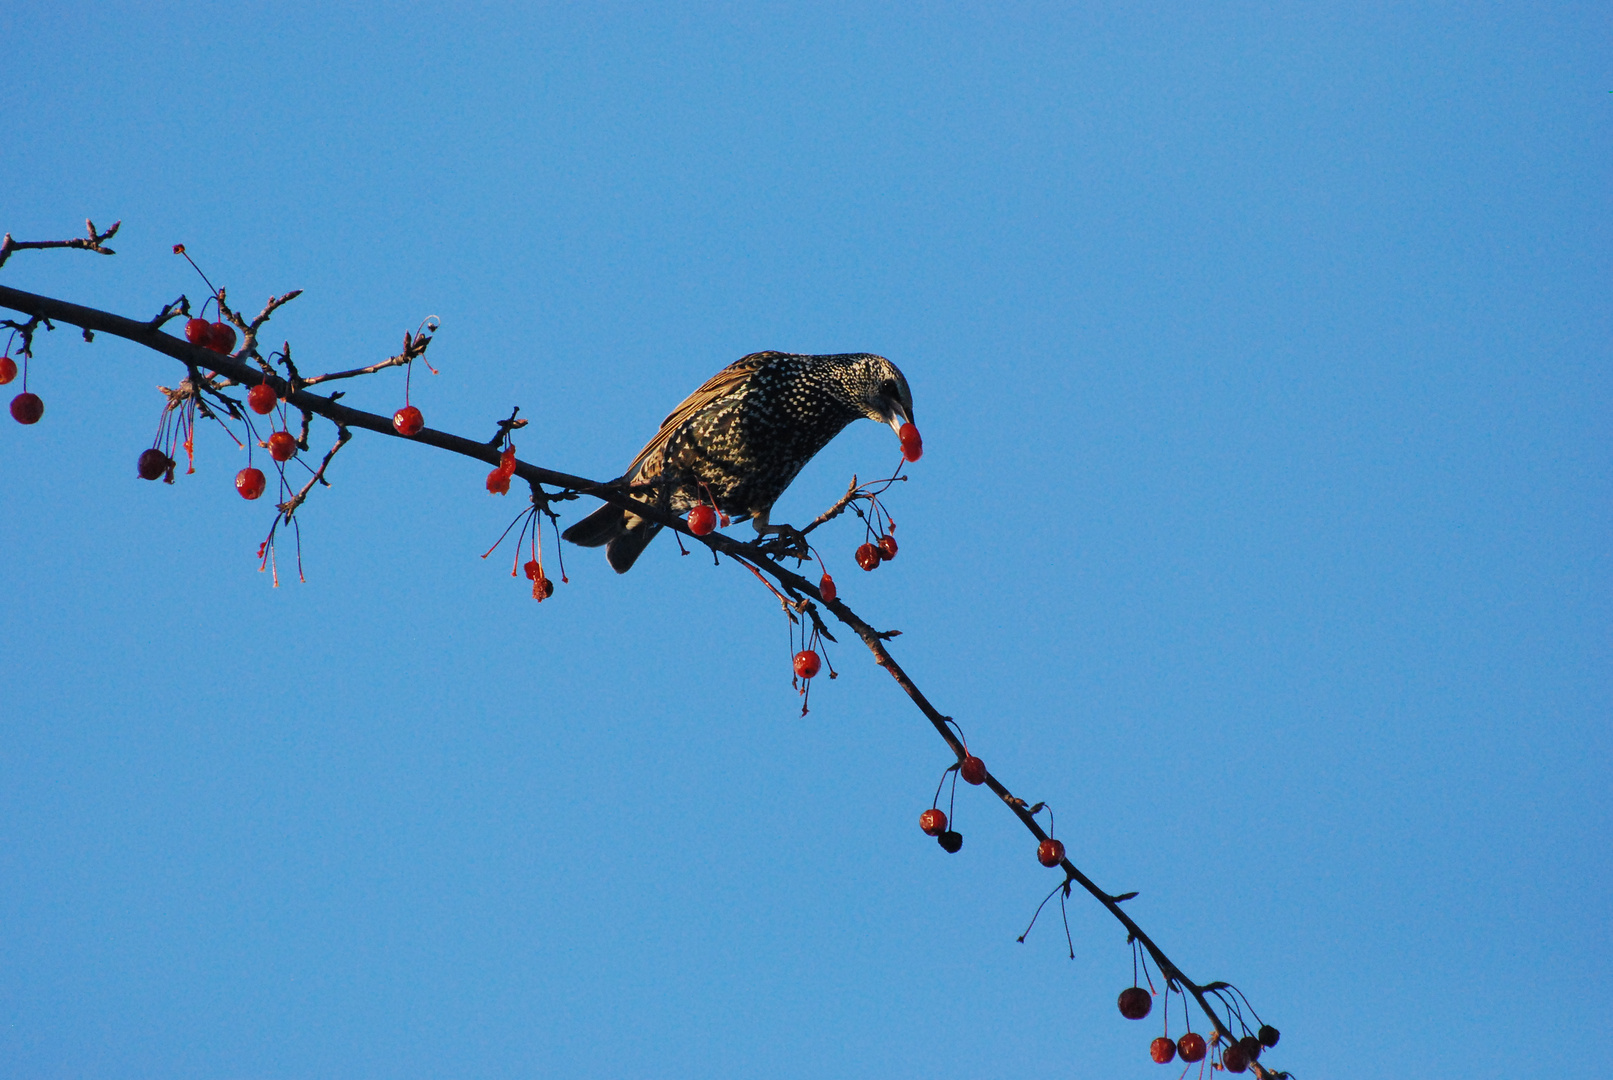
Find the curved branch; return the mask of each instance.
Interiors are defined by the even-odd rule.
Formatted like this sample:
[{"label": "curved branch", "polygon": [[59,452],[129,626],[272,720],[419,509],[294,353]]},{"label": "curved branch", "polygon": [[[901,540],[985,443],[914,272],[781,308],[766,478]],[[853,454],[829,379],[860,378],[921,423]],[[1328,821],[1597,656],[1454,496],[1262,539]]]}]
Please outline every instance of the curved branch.
[{"label": "curved branch", "polygon": [[[0,305],[30,315],[117,336],[159,352],[191,367],[209,369],[247,386],[268,382],[290,405],[334,422],[342,434],[314,477],[315,481],[353,428],[429,446],[495,465],[499,462],[498,441],[480,442],[427,427],[412,438],[399,435],[388,417],[355,409],[329,397],[296,388],[278,376],[267,375],[239,356],[221,356],[161,331],[156,325],[0,285]],[[756,542],[743,543],[717,531],[697,538],[682,519],[632,497],[630,486],[596,481],[517,460],[514,472],[532,485],[535,502],[551,498],[539,485],[561,489],[558,498],[587,494],[651,520],[775,580],[785,593],[809,598],[798,605],[820,626],[816,606],[820,605],[859,636],[878,664],[887,671],[961,762],[970,753],[947,717],[938,711],[886,647],[892,633],[877,631],[840,599],[825,601],[816,585],[760,548]],[[1234,1011],[1229,1006],[1225,1022],[1206,997],[1228,986],[1224,983],[1196,984],[1185,974],[1120,906],[1136,893],[1113,895],[1100,888],[1066,856],[1059,864],[1069,882],[1080,885],[1127,930],[1128,939],[1141,944],[1171,986],[1192,996],[1224,1042],[1238,1040],[1230,1029]],[[987,771],[983,782],[1039,842],[1049,839],[1025,801],[1015,796],[999,778]],[[846,494],[814,527],[850,504],[857,490],[855,481]],[[1257,1077],[1283,1077],[1255,1061],[1249,1067]],[[314,480],[288,504],[287,518],[313,485]],[[388,367],[396,358],[374,367]]]}]

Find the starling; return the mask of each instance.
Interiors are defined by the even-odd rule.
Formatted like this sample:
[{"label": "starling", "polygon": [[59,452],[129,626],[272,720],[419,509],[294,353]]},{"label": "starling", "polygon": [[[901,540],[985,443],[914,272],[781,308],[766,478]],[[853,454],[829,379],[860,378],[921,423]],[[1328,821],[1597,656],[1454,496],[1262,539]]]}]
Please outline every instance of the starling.
[{"label": "starling", "polygon": [[[781,531],[767,521],[774,503],[812,457],[853,420],[867,417],[897,430],[914,419],[911,395],[905,377],[888,359],[870,354],[802,355],[769,351],[746,356],[717,373],[673,411],[617,483],[661,485],[642,497],[666,512],[680,514],[709,499],[722,512],[740,521],[749,516],[760,534]],[[626,572],[662,526],[607,504],[565,530],[564,539],[582,546],[607,546],[607,560],[618,573]]]}]

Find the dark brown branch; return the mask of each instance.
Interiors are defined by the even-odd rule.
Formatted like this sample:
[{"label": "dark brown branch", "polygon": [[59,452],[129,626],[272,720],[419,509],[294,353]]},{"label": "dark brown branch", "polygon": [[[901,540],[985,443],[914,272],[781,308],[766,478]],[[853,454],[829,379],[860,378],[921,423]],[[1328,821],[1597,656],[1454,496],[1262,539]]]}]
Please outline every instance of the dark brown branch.
[{"label": "dark brown branch", "polygon": [[854,475],[845,493],[830,507],[800,531],[803,535],[811,532],[842,514],[858,496],[859,486],[857,477]]},{"label": "dark brown branch", "polygon": [[351,431],[344,426],[338,425],[338,434],[336,443],[327,451],[318,467],[307,482],[299,491],[277,507],[283,519],[289,521],[306,499],[317,483],[329,487],[329,482],[325,480],[325,472],[332,459],[352,437]]},{"label": "dark brown branch", "polygon": [[[375,373],[390,367],[400,366],[423,356],[432,339],[430,332],[413,335],[405,332],[403,351],[387,359],[368,366],[344,371],[324,374],[300,380],[300,385],[306,387],[329,381],[351,378]],[[436,324],[428,324],[434,332]]]},{"label": "dark brown branch", "polygon": [[[226,357],[195,347],[146,323],[0,285],[0,305],[40,318],[51,319],[125,338],[193,367],[204,366],[247,386],[270,381],[292,406],[328,418],[337,425],[341,436],[305,489],[286,503],[287,520],[322,474],[325,466],[355,428],[436,448],[495,465],[500,455],[495,443],[478,442],[429,428],[410,439],[396,434],[390,418],[355,409],[304,389],[293,390],[284,381],[256,370],[240,357]],[[858,634],[878,664],[891,675],[961,762],[969,752],[948,718],[939,712],[890,653],[885,643],[894,633],[877,631],[840,600],[825,601],[815,585],[751,543],[743,543],[719,532],[696,538],[682,519],[632,497],[629,489],[517,461],[514,471],[538,491],[540,483],[562,489],[561,497],[586,493],[662,525],[773,578],[786,593],[811,598],[816,604],[782,602],[796,611],[811,610],[815,623],[817,603]],[[1128,938],[1141,944],[1169,983],[1192,996],[1224,1042],[1237,1041],[1231,1030],[1232,1009],[1225,1022],[1206,997],[1226,984],[1194,984],[1119,905],[1136,893],[1112,895],[1100,888],[1066,857],[1060,863],[1068,881],[1081,885],[1128,931]],[[1040,842],[1049,838],[1024,802],[988,771],[984,783]],[[855,499],[856,482],[836,505],[841,511]],[[1249,1066],[1257,1077],[1278,1076],[1258,1062]]]}]

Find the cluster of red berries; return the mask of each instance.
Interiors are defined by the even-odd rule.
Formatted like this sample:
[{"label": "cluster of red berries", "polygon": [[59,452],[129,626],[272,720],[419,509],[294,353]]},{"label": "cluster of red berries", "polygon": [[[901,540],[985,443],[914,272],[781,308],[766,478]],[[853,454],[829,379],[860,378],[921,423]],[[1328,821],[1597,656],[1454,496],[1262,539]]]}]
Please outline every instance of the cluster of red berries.
[{"label": "cluster of red berries", "polygon": [[[1257,1033],[1228,1044],[1221,1049],[1219,1067],[1230,1073],[1242,1073],[1259,1058],[1262,1050],[1276,1046],[1280,1036],[1278,1030],[1270,1025],[1262,1025]],[[1149,1054],[1155,1063],[1168,1064],[1179,1054],[1183,1061],[1190,1064],[1204,1060],[1210,1046],[1202,1035],[1190,1031],[1174,1041],[1165,1034],[1152,1040]],[[1143,1019],[1150,1013],[1152,1004],[1150,993],[1136,985],[1122,991],[1118,999],[1119,1012],[1128,1019]]]},{"label": "cluster of red berries", "polygon": [[499,463],[489,474],[486,480],[486,488],[489,493],[503,495],[508,493],[516,464],[515,449],[512,441],[501,453]]},{"label": "cluster of red berries", "polygon": [[858,565],[865,571],[873,571],[883,562],[891,561],[896,557],[898,550],[897,544],[892,535],[887,534],[879,537],[877,542],[865,542],[856,549],[855,558]]},{"label": "cluster of red berries", "polygon": [[194,317],[187,320],[184,329],[186,340],[192,344],[226,356],[233,351],[237,337],[236,330],[227,323],[220,321],[210,323],[202,318]]},{"label": "cluster of red berries", "polygon": [[[962,848],[963,836],[949,827],[947,814],[934,805],[920,814],[920,827],[925,834],[936,838],[940,846],[949,853],[956,853]],[[983,761],[968,752],[959,764],[948,768],[947,773],[954,768],[967,783],[974,785],[984,784],[987,776],[987,771]],[[1063,853],[1060,845],[1060,858]]]}]

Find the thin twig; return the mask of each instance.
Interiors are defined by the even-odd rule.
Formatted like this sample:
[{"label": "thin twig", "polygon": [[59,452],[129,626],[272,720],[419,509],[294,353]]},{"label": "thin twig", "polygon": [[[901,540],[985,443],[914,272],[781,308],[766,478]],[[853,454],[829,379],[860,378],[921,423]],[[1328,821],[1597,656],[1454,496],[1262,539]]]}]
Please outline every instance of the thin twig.
[{"label": "thin twig", "polygon": [[56,249],[79,249],[107,255],[115,254],[114,250],[104,246],[104,242],[112,238],[118,231],[122,221],[117,222],[104,232],[98,232],[91,220],[86,219],[87,237],[52,241],[15,241],[8,231],[0,243],[0,267],[4,264],[13,252],[21,250]]}]

